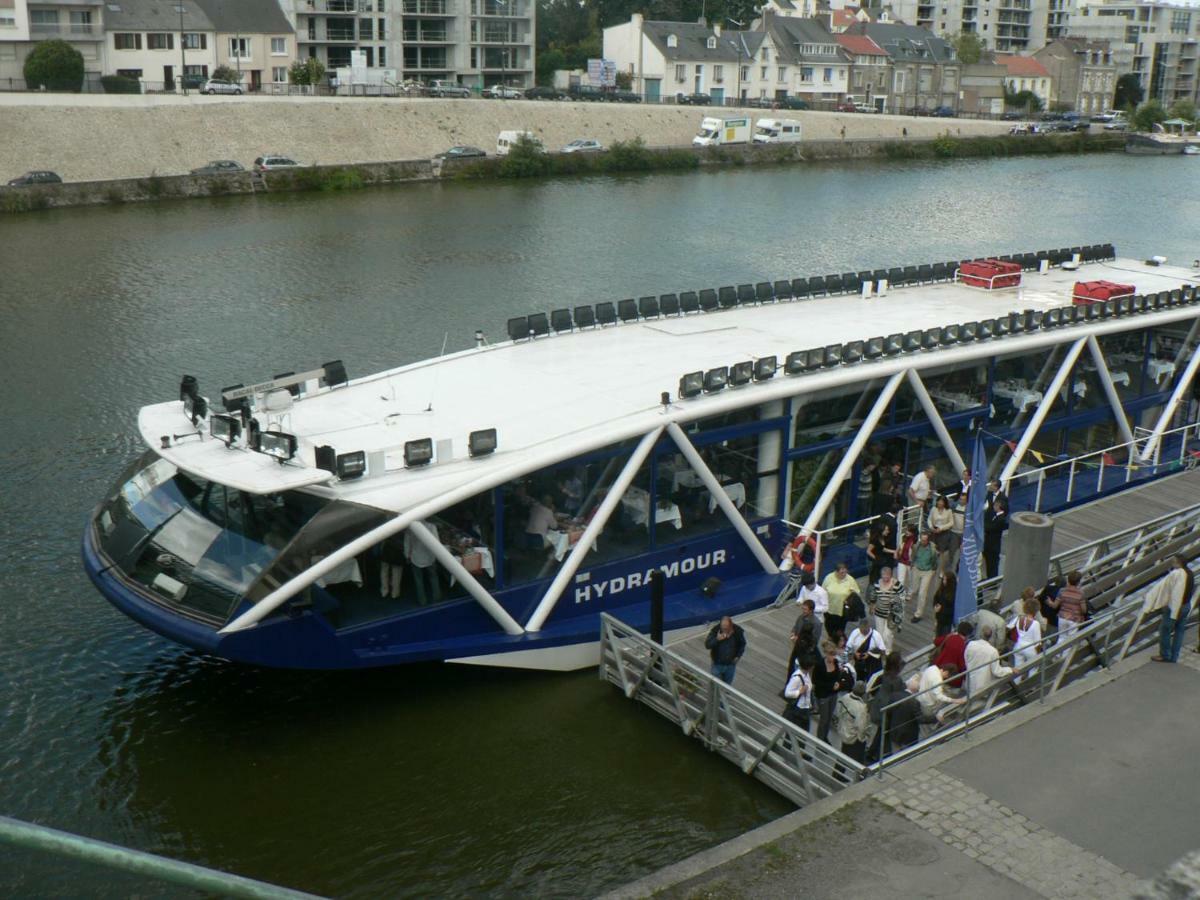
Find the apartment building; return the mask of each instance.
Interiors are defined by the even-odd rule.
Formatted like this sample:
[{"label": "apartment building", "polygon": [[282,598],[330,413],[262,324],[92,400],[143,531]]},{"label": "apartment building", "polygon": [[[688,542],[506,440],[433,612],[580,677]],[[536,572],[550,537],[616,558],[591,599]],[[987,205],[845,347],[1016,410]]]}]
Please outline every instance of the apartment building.
[{"label": "apartment building", "polygon": [[895,0],[892,5],[893,14],[899,21],[927,29],[938,36],[947,37],[963,32],[976,33],[986,48],[1002,52],[1022,52],[1040,48],[1045,42],[1051,2],[1066,3],[1070,0]]},{"label": "apartment building", "polygon": [[533,84],[536,33],[534,0],[283,0],[285,12],[294,23],[300,56],[317,58],[330,70],[351,65],[351,52],[362,51],[368,67],[394,68],[405,81],[451,80],[476,88],[505,83],[520,87]]},{"label": "apartment building", "polygon": [[69,2],[36,2],[32,0],[0,0],[0,79],[7,86],[24,87],[23,70],[25,59],[38,41],[50,39],[65,40],[81,53],[88,82],[94,84],[102,71],[105,5],[101,0],[73,0]]},{"label": "apartment building", "polygon": [[839,43],[840,36],[831,32],[823,20],[814,18],[804,19],[763,14],[763,27],[774,50],[774,75],[777,83],[776,96],[789,93],[816,105],[844,100],[850,93],[851,54]]},{"label": "apartment building", "polygon": [[1005,69],[1005,84],[1009,93],[1013,94],[1028,91],[1038,97],[1044,108],[1049,108],[1053,101],[1053,89],[1051,75],[1044,65],[1035,57],[1027,56],[995,54],[994,62]]},{"label": "apartment building", "polygon": [[1090,41],[1080,37],[1066,37],[1053,41],[1033,55],[1048,69],[1053,81],[1056,104],[1068,107],[1084,115],[1104,112],[1112,106],[1115,91],[1117,71],[1108,42]]},{"label": "apartment building", "polygon": [[952,44],[922,28],[901,24],[861,23],[848,29],[846,33],[868,36],[887,53],[890,59],[892,78],[886,112],[931,111],[943,107],[959,110],[962,69]]}]

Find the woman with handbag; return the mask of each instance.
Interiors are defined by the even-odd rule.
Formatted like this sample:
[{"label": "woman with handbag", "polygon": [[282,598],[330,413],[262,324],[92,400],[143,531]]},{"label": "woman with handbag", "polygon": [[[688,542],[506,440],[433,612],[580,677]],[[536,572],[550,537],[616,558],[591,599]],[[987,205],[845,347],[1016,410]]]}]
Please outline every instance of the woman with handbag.
[{"label": "woman with handbag", "polygon": [[821,642],[822,659],[814,667],[812,675],[815,704],[818,714],[817,736],[820,740],[828,742],[834,709],[840,692],[848,690],[853,687],[855,678],[850,672],[842,667],[838,657],[838,646],[827,638]]},{"label": "woman with handbag", "polygon": [[806,731],[810,729],[811,715],[813,703],[813,683],[812,674],[815,662],[811,655],[800,659],[784,690],[784,696],[788,703],[783,712],[784,718]]}]

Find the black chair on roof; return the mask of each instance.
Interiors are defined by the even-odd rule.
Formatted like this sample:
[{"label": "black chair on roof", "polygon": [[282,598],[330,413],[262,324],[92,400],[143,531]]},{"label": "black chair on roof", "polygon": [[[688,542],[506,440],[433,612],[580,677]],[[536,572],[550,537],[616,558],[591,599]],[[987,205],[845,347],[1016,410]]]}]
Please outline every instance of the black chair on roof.
[{"label": "black chair on roof", "polygon": [[791,283],[793,298],[798,300],[808,298],[810,294],[809,280],[805,278],[793,278]]},{"label": "black chair on roof", "polygon": [[824,276],[810,276],[807,281],[810,296],[822,296],[827,292],[826,283]]},{"label": "black chair on roof", "polygon": [[717,310],[719,306],[717,291],[713,289],[702,289],[699,293],[699,299],[700,309],[705,312],[711,312]]},{"label": "black chair on roof", "polygon": [[855,277],[855,282],[858,286],[858,288],[861,292],[861,287],[863,283],[872,282],[874,281],[872,270],[862,270],[857,273]]},{"label": "black chair on roof", "polygon": [[638,299],[638,310],[641,317],[646,319],[659,317],[660,311],[658,298],[654,296],[645,296]]},{"label": "black chair on roof", "polygon": [[888,270],[881,268],[873,270],[870,274],[871,276],[871,280],[877,284],[881,280],[886,280],[888,277]]},{"label": "black chair on roof", "polygon": [[918,267],[918,278],[921,283],[930,283],[934,281],[933,272],[933,266],[930,264],[923,264]]},{"label": "black chair on roof", "polygon": [[939,262],[932,265],[932,280],[936,282],[945,282],[950,276],[946,264]]},{"label": "black chair on roof", "polygon": [[693,291],[681,292],[679,298],[681,308],[684,314],[699,312],[700,308],[697,293]]},{"label": "black chair on roof", "polygon": [[618,301],[618,317],[623,322],[633,322],[638,320],[638,309],[636,300],[630,298]]},{"label": "black chair on roof", "polygon": [[596,321],[601,327],[616,324],[617,318],[615,307],[611,300],[595,304]]},{"label": "black chair on roof", "polygon": [[577,328],[595,328],[596,322],[593,306],[588,305],[576,306],[574,310],[574,320]]},{"label": "black chair on roof", "polygon": [[718,289],[718,301],[721,308],[728,309],[737,305],[738,300],[736,288],[732,286],[723,286]]},{"label": "black chair on roof", "polygon": [[852,272],[846,272],[841,274],[841,278],[842,290],[847,293],[858,293],[860,289],[861,283],[859,279],[858,273]]},{"label": "black chair on roof", "polygon": [[903,267],[903,273],[905,280],[905,284],[915,284],[919,283],[918,267],[912,265]]},{"label": "black chair on roof", "polygon": [[574,326],[570,310],[563,308],[552,310],[550,317],[550,324],[555,333],[562,333],[572,331]]},{"label": "black chair on roof", "polygon": [[887,278],[890,286],[895,287],[903,286],[904,282],[903,270],[899,267],[895,267],[888,269]]},{"label": "black chair on roof", "polygon": [[774,302],[775,298],[775,294],[771,282],[760,282],[755,285],[755,298],[757,302],[762,303]]},{"label": "black chair on roof", "polygon": [[737,287],[737,300],[739,305],[744,305],[756,303],[756,294],[754,285],[750,284],[739,284]]},{"label": "black chair on roof", "polygon": [[842,293],[842,289],[843,282],[840,274],[830,274],[825,277],[825,287],[826,293],[830,295]]},{"label": "black chair on roof", "polygon": [[775,300],[783,301],[792,299],[793,295],[792,284],[790,280],[776,280],[773,287]]},{"label": "black chair on roof", "polygon": [[514,341],[526,340],[530,338],[529,322],[527,316],[508,318],[507,327],[507,333],[510,339]]},{"label": "black chair on roof", "polygon": [[677,316],[681,314],[681,306],[679,297],[673,293],[660,295],[659,300],[659,305],[662,315],[667,316]]},{"label": "black chair on roof", "polygon": [[528,316],[529,329],[533,337],[541,337],[549,334],[550,328],[548,318],[545,313],[535,313]]}]

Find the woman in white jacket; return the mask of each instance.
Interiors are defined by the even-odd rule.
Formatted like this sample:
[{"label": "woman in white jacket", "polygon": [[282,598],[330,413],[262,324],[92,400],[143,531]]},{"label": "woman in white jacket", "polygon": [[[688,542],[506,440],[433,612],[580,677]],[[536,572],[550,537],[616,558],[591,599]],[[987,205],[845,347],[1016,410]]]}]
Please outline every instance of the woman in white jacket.
[{"label": "woman in white jacket", "polygon": [[1016,633],[1014,651],[1015,667],[1021,671],[1016,680],[1024,680],[1030,673],[1026,670],[1035,661],[1040,649],[1042,637],[1041,626],[1037,616],[1039,604],[1035,596],[1024,597],[1022,604],[1022,613],[1009,621],[1008,628]]}]

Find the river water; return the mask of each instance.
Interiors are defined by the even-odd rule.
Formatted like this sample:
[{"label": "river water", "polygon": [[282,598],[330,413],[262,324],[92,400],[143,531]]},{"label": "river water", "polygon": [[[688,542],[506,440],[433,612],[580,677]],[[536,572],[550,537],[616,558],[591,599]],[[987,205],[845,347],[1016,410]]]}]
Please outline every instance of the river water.
[{"label": "river water", "polygon": [[[339,195],[257,196],[0,217],[0,670],[0,812],[287,885],[344,896],[593,895],[779,816],[789,806],[587,672],[559,675],[436,666],[337,674],[256,671],[208,659],[149,634],[109,607],[80,570],[78,544],[89,509],[138,448],[133,436],[137,407],[171,396],[185,371],[210,388],[343,357],[352,376],[468,345],[477,326],[499,341],[508,315],[647,293],[1112,240],[1124,255],[1166,254],[1174,263],[1200,256],[1200,160],[1106,155],[1074,158],[820,166],[512,184],[423,185]],[[0,894],[175,896],[180,892],[24,851],[0,849]]]}]

